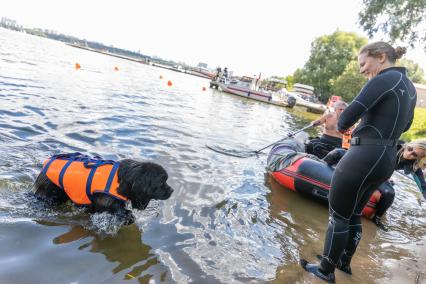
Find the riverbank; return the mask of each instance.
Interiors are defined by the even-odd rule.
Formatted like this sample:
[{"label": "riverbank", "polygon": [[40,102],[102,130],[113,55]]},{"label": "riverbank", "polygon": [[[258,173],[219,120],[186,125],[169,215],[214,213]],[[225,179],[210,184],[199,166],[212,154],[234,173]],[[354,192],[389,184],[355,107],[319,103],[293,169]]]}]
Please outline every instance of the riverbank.
[{"label": "riverbank", "polygon": [[415,113],[414,120],[410,129],[405,133],[401,136],[401,139],[405,141],[410,141],[422,138],[426,138],[426,108],[422,108],[418,107],[415,109]]}]

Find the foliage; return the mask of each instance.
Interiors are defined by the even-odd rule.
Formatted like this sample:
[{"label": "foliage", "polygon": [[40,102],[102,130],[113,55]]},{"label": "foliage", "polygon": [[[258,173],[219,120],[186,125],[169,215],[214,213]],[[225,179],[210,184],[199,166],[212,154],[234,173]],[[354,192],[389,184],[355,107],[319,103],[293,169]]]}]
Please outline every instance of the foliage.
[{"label": "foliage", "polygon": [[[5,28],[38,36],[42,37],[46,37],[55,40],[61,41],[66,43],[77,44],[82,46],[91,48],[102,51],[106,51],[110,53],[122,55],[146,61],[151,59],[149,56],[138,53],[140,52],[131,51],[123,49],[105,45],[101,43],[90,41],[84,39],[80,39],[76,37],[57,33],[52,31],[39,29],[40,28],[25,28],[19,25],[5,25],[0,22],[0,26]],[[175,62],[171,61],[164,61],[172,65],[176,64]],[[160,61],[160,59],[155,61]]]},{"label": "foliage", "polygon": [[398,61],[398,65],[403,66],[407,68],[408,77],[415,83],[426,83],[424,72],[422,68],[416,63],[415,64],[412,60],[406,59],[402,59]]},{"label": "foliage", "polygon": [[341,96],[343,100],[350,103],[353,99],[359,92],[367,81],[367,78],[359,73],[359,67],[357,61],[351,61],[346,67],[344,72],[334,80],[331,81],[332,87],[332,92],[334,95]]},{"label": "foliage", "polygon": [[47,37],[45,33],[42,30],[38,29],[25,29],[25,32],[28,34],[30,34],[42,37]]},{"label": "foliage", "polygon": [[335,79],[343,73],[348,63],[356,59],[360,48],[367,43],[367,39],[358,35],[355,33],[337,31],[332,34],[319,37],[312,43],[311,50],[311,54],[303,69],[296,70],[294,77],[295,82],[314,86],[322,101],[326,102],[331,95],[331,86],[330,82]]},{"label": "foliage", "polygon": [[426,108],[421,108],[417,107],[415,110],[414,120],[409,131],[405,132],[401,137],[402,140],[406,141],[410,141],[421,138],[426,138]]},{"label": "foliage", "polygon": [[368,34],[371,37],[379,31],[383,32],[388,35],[391,41],[394,42],[397,40],[403,41],[408,40],[412,47],[417,41],[426,51],[426,45],[424,45],[426,38],[426,0],[363,0],[363,9],[359,14],[359,22],[361,26]]},{"label": "foliage", "polygon": [[295,82],[294,81],[294,77],[291,75],[289,75],[283,78],[287,81],[287,88],[288,90],[292,89]]}]

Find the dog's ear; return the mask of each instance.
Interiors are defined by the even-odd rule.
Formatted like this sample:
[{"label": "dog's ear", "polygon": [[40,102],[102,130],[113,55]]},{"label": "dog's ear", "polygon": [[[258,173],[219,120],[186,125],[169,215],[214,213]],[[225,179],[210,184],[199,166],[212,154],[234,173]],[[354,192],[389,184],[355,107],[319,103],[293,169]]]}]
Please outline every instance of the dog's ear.
[{"label": "dog's ear", "polygon": [[129,198],[133,208],[141,209],[145,209],[151,199],[168,199],[173,191],[166,183],[168,177],[167,173],[163,167],[157,164],[150,162],[139,162],[132,160],[122,160],[120,164],[118,175],[120,185],[118,191],[121,194]]},{"label": "dog's ear", "polygon": [[161,166],[157,164],[148,162],[150,163],[143,163],[141,169],[145,176],[145,184],[141,185],[149,185],[143,189],[150,198],[154,199],[165,200],[169,198],[174,190],[167,184],[168,175],[165,169]]},{"label": "dog's ear", "polygon": [[144,194],[140,195],[134,194],[136,195],[132,195],[130,199],[132,206],[132,208],[142,210],[146,209],[151,199],[150,197]]}]

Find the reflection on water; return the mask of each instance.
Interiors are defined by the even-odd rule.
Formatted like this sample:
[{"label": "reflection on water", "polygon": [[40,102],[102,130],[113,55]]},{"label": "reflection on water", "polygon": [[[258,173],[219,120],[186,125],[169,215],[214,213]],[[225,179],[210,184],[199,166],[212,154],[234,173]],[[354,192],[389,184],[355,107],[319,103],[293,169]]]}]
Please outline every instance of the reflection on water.
[{"label": "reflection on water", "polygon": [[[311,259],[321,251],[328,216],[326,207],[279,186],[265,176],[266,155],[244,159],[226,156],[208,150],[205,145],[219,145],[227,149],[256,150],[305,125],[317,116],[308,116],[299,109],[291,110],[232,96],[211,90],[201,91],[209,82],[204,79],[72,48],[59,42],[0,29],[0,239],[0,283],[157,283],[317,283],[297,266],[301,256]],[[45,158],[56,153],[74,151],[103,156],[108,159],[130,158],[154,161],[164,166],[169,174],[169,184],[176,189],[169,200],[150,203],[146,211],[135,211],[136,224],[125,227],[118,226],[113,217],[100,214],[89,216],[82,210],[68,204],[52,208],[40,204],[29,192]],[[357,255],[353,261],[354,275],[350,277],[337,272],[338,282],[355,283],[414,282],[426,266],[425,257],[426,210],[412,181],[396,175],[397,193],[395,201],[386,218],[390,232],[380,232],[369,220],[363,220],[364,234]],[[76,62],[83,67],[79,70],[73,69]],[[166,85],[167,80],[173,81],[173,88]],[[112,71],[116,65],[120,71]]]}]

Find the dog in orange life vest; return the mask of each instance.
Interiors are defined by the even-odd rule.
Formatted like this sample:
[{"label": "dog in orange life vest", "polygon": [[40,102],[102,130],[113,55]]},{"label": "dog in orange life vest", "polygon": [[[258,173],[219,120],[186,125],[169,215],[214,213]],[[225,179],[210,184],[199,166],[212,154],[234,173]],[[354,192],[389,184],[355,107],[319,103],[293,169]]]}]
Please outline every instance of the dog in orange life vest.
[{"label": "dog in orange life vest", "polygon": [[70,200],[75,204],[87,206],[90,213],[107,212],[123,217],[126,225],[134,222],[135,218],[131,211],[126,208],[127,203],[131,203],[133,209],[145,209],[151,199],[166,200],[171,196],[173,190],[167,183],[168,174],[162,166],[151,162],[140,162],[128,159],[118,161],[104,160],[99,157],[91,157],[77,153],[55,155],[45,161],[41,172],[34,183],[34,190],[37,197],[54,204],[60,204]]}]

